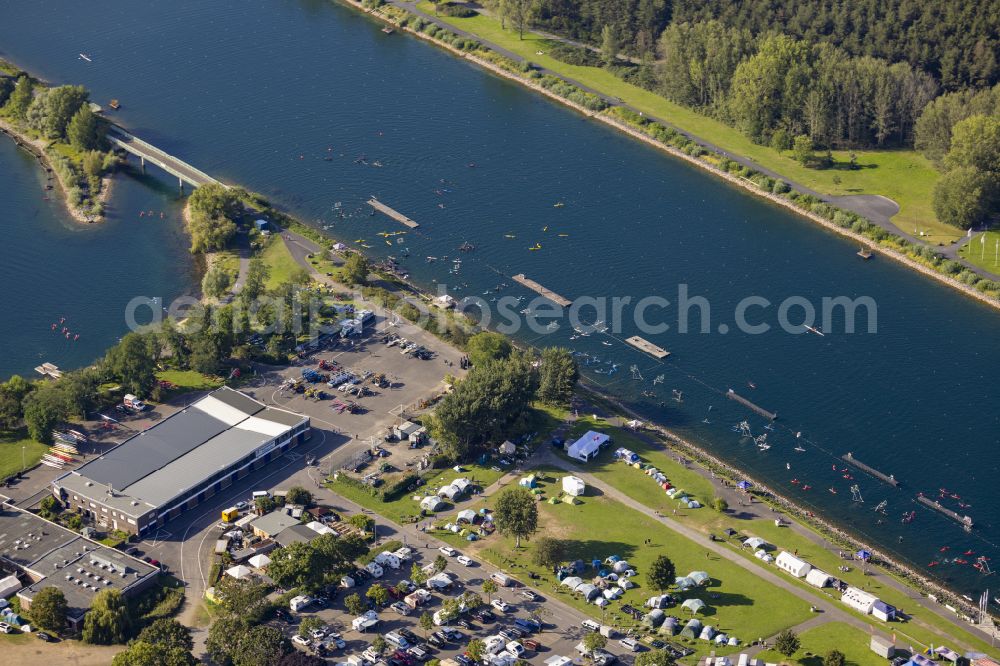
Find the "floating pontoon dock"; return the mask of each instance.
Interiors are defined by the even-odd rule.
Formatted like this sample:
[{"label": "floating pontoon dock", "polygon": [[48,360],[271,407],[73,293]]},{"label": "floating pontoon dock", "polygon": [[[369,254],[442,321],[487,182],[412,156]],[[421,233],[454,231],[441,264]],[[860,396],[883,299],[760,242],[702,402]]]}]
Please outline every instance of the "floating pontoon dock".
[{"label": "floating pontoon dock", "polygon": [[670,355],[670,352],[662,348],[639,336],[633,336],[626,339],[625,342],[639,350],[649,354],[658,359],[662,359]]},{"label": "floating pontoon dock", "polygon": [[726,394],[727,398],[735,401],[750,409],[756,413],[772,421],[777,419],[777,414],[764,409],[736,393],[733,389],[729,389]]},{"label": "floating pontoon dock", "polygon": [[973,528],[973,521],[971,517],[961,515],[943,506],[938,502],[921,495],[917,497],[917,501],[926,506],[956,521],[968,529]]},{"label": "floating pontoon dock", "polygon": [[35,371],[44,376],[54,379],[58,379],[62,377],[63,372],[58,367],[51,363],[47,362],[35,367]]},{"label": "floating pontoon dock", "polygon": [[367,203],[380,212],[408,227],[413,228],[419,227],[419,224],[410,218],[382,203],[375,198],[373,196]]},{"label": "floating pontoon dock", "polygon": [[854,455],[850,452],[842,456],[843,460],[872,476],[894,487],[898,487],[899,483],[891,474],[887,475],[859,461],[852,456]]},{"label": "floating pontoon dock", "polygon": [[547,298],[560,306],[567,307],[571,305],[571,301],[560,295],[546,288],[540,284],[528,278],[523,274],[512,275],[512,279],[524,286]]}]

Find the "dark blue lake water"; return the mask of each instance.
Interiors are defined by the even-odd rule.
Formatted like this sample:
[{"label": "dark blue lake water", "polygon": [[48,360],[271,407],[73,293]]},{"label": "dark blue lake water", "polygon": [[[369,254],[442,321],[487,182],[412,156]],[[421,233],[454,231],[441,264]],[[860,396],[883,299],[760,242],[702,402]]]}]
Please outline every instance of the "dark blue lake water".
[{"label": "dark blue lake water", "polygon": [[[648,309],[650,321],[670,323],[669,331],[642,334],[673,353],[663,364],[624,345],[624,338],[639,332],[630,317],[619,330],[578,338],[566,323],[552,333],[521,332],[520,339],[537,345],[564,344],[588,355],[585,374],[643,412],[766,480],[781,490],[922,568],[946,545],[1000,558],[997,547],[1000,498],[994,493],[1000,413],[997,409],[998,313],[881,258],[862,263],[855,246],[785,211],[727,186],[710,176],[405,35],[388,35],[355,11],[322,1],[172,2],[148,6],[116,0],[85,7],[72,2],[22,3],[0,0],[0,54],[54,83],[84,83],[99,103],[118,97],[124,106],[114,117],[137,134],[220,178],[248,186],[348,243],[363,239],[372,254],[399,256],[413,279],[427,288],[444,283],[455,296],[524,295],[523,309],[533,293],[515,286],[484,294],[521,272],[569,298],[662,296],[676,305]],[[81,250],[72,280],[64,263],[43,261],[49,242],[30,255],[44,218],[4,245],[6,254],[35,256],[11,278],[24,289],[61,292],[67,279],[93,301],[119,290],[172,296],[191,278],[179,238],[176,268],[123,263],[113,289],[93,275],[110,269]],[[839,316],[826,336],[778,331],[778,303],[800,296],[819,308],[823,296],[870,296],[877,304],[877,333],[846,335]],[[0,328],[10,371],[34,364],[50,311],[23,327],[24,308],[6,306]],[[163,249],[131,215],[109,223],[103,245],[114,258],[158,255]],[[677,304],[679,284],[711,303],[710,333],[678,333]],[[937,495],[939,487],[961,496],[946,503],[975,517],[978,527],[971,533],[912,502],[918,490]],[[830,468],[847,451],[904,482],[897,491],[859,473],[850,481]],[[386,217],[370,216],[363,202],[373,194],[421,223],[420,230],[386,240],[376,234],[404,230]],[[932,568],[928,572],[965,591],[986,586],[971,565]],[[772,324],[769,334],[738,333],[734,311],[743,298],[764,297],[773,305],[748,309],[748,320]],[[776,429],[722,395],[731,387],[780,417]],[[763,451],[731,430],[743,418],[772,448]],[[161,193],[122,186],[117,196],[166,197]],[[34,190],[14,210],[38,206]],[[865,504],[851,502],[852,484],[857,483]],[[118,209],[153,206],[116,199]],[[872,510],[883,498],[889,502],[885,517]],[[474,253],[456,250],[465,240],[476,245]],[[908,526],[899,519],[909,510],[918,514]],[[588,311],[586,321],[612,317]],[[802,321],[795,306],[788,318]]]}]

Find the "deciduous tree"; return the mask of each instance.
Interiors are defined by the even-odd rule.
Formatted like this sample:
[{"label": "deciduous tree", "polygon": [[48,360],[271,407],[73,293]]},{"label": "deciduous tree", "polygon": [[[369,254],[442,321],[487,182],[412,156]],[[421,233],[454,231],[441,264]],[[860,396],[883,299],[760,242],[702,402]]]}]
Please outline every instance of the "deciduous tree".
[{"label": "deciduous tree", "polygon": [[666,555],[659,555],[653,562],[650,567],[647,577],[652,587],[662,592],[675,583],[676,577],[676,570],[672,561]]},{"label": "deciduous tree", "polygon": [[30,618],[35,625],[44,629],[58,633],[65,628],[67,613],[67,602],[62,591],[55,587],[50,586],[42,589],[37,593],[32,601],[30,611]]},{"label": "deciduous tree", "polygon": [[99,592],[94,596],[90,609],[86,614],[82,634],[82,640],[87,643],[102,645],[124,644],[132,634],[132,619],[126,600],[118,589],[106,589]]},{"label": "deciduous tree", "polygon": [[571,400],[579,378],[579,370],[577,362],[568,349],[557,347],[551,347],[543,350],[539,370],[539,385],[537,397],[542,402],[553,405],[567,405]]},{"label": "deciduous tree", "polygon": [[799,649],[800,645],[800,641],[796,633],[789,629],[785,629],[775,636],[774,645],[776,650],[782,654],[789,657]]},{"label": "deciduous tree", "polygon": [[525,488],[518,486],[513,486],[505,489],[499,493],[495,502],[494,513],[495,524],[499,533],[505,536],[515,538],[515,547],[520,547],[521,538],[528,539],[537,529],[538,513],[537,502],[534,496]]}]

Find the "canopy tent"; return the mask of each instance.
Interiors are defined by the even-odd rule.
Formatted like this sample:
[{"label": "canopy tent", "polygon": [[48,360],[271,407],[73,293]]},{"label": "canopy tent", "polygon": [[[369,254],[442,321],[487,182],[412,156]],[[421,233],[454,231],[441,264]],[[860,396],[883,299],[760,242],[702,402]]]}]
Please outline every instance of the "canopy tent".
[{"label": "canopy tent", "polygon": [[871,552],[865,549],[861,549],[855,553],[855,557],[861,560],[866,562],[870,560],[872,556]]},{"label": "canopy tent", "polygon": [[567,454],[572,458],[586,462],[597,455],[602,447],[611,439],[607,434],[589,431],[567,447]]},{"label": "canopy tent", "polygon": [[706,605],[701,599],[693,598],[684,601],[681,606],[689,611],[693,614],[700,612]]},{"label": "canopy tent", "polygon": [[248,564],[255,568],[261,569],[265,568],[270,564],[271,560],[267,555],[263,554],[257,554],[248,559]]},{"label": "canopy tent", "polygon": [[710,577],[708,573],[704,571],[691,571],[687,577],[693,581],[697,585],[704,585],[710,581]]},{"label": "canopy tent", "polygon": [[737,483],[737,487],[742,490],[746,491],[753,487],[752,483],[746,480],[742,480]]},{"label": "canopy tent", "polygon": [[224,574],[236,579],[241,579],[249,577],[253,574],[252,570],[246,566],[242,565],[238,565],[226,570]]},{"label": "canopy tent", "polygon": [[516,446],[508,440],[502,443],[499,448],[499,452],[503,455],[513,455],[516,451]]},{"label": "canopy tent", "polygon": [[751,537],[743,542],[743,546],[748,548],[757,549],[765,549],[770,546],[765,540],[759,537]]},{"label": "canopy tent", "polygon": [[574,590],[578,587],[584,583],[581,578],[573,576],[565,578],[561,581],[561,585],[569,588],[572,590]]}]

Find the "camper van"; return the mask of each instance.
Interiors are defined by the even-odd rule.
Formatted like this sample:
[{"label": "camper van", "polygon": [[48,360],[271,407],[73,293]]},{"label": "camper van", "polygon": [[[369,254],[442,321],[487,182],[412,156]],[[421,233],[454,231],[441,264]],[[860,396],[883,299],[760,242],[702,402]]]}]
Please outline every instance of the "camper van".
[{"label": "camper van", "polygon": [[290,610],[294,612],[298,612],[311,604],[313,600],[308,596],[301,595],[294,597],[290,600],[289,605]]},{"label": "camper van", "polygon": [[126,394],[123,399],[123,403],[126,408],[137,411],[141,411],[145,409],[145,405],[139,398],[132,394]]},{"label": "camper van", "polygon": [[491,575],[491,579],[499,586],[504,587],[514,586],[515,582],[512,578],[500,572],[496,572]]}]

